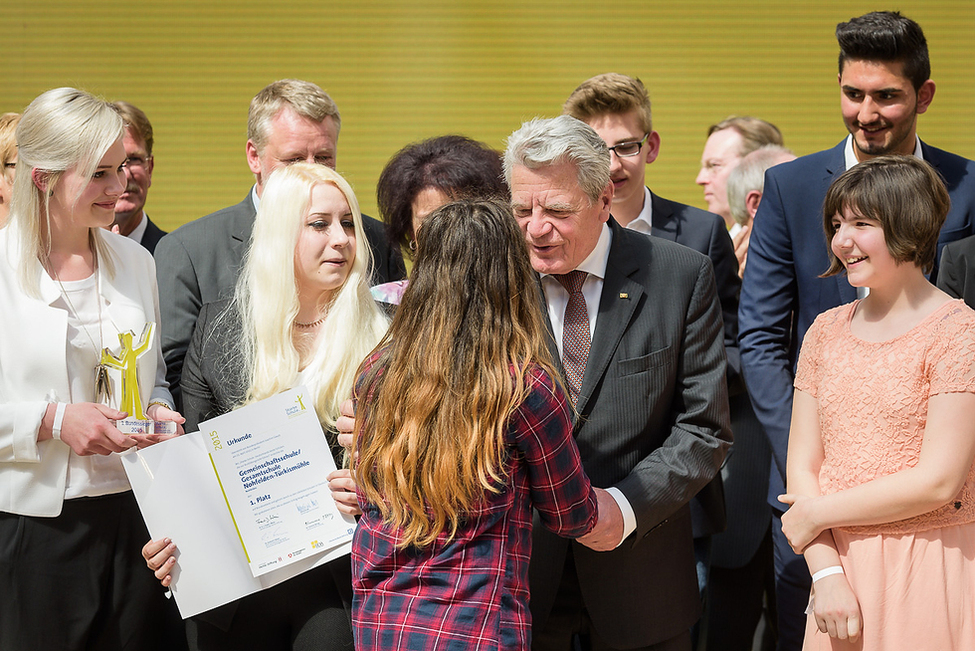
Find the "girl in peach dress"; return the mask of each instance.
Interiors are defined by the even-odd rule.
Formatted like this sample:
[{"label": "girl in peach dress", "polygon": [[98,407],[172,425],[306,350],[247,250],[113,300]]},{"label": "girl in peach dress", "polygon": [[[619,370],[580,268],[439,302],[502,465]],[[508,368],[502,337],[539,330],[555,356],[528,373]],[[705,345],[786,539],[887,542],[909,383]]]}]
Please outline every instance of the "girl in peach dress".
[{"label": "girl in peach dress", "polygon": [[788,493],[779,499],[792,506],[783,518],[783,530],[795,550],[804,554],[814,581],[803,649],[936,650],[975,650],[975,312],[934,287],[924,275],[933,266],[939,231],[949,208],[948,194],[935,171],[917,158],[884,156],[859,164],[838,178],[827,193],[823,220],[831,244],[829,276],[845,271],[851,285],[870,289],[867,297],[821,314],[807,333],[799,359],[787,467]]}]

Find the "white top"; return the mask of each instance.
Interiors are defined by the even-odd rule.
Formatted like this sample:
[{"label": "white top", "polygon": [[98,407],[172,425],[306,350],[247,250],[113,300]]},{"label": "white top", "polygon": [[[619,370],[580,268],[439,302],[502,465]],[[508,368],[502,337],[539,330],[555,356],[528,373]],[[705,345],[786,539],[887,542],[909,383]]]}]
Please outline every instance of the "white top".
[{"label": "white top", "polygon": [[[69,382],[69,399],[64,402],[78,403],[95,401],[94,369],[100,361],[98,346],[107,346],[113,349],[118,345],[117,332],[108,321],[107,312],[104,305],[99,309],[101,298],[98,294],[97,273],[78,281],[61,281],[70,303],[61,296],[51,305],[67,311],[66,363]],[[118,455],[96,455],[80,456],[71,451],[69,455],[64,499],[98,496],[121,492],[130,488]]]},{"label": "white top", "polygon": [[[51,517],[59,515],[66,495],[70,449],[62,440],[37,441],[40,424],[50,402],[70,402],[76,390],[73,380],[93,386],[93,370],[83,371],[80,378],[68,377],[68,312],[56,303],[62,300],[60,289],[36,260],[28,261],[38,282],[39,296],[29,296],[21,285],[18,271],[24,249],[12,228],[0,229],[0,511],[30,516]],[[138,374],[143,406],[155,399],[172,401],[167,386],[158,330],[159,314],[153,258],[141,245],[123,236],[101,230],[95,234],[105,243],[115,263],[116,274],[110,279],[102,263],[96,273],[103,311],[103,324],[111,324],[112,330],[104,329],[105,345],[118,347],[118,331],[133,331],[139,336],[148,320],[157,324],[152,346],[154,354],[146,354],[138,359]]]}]

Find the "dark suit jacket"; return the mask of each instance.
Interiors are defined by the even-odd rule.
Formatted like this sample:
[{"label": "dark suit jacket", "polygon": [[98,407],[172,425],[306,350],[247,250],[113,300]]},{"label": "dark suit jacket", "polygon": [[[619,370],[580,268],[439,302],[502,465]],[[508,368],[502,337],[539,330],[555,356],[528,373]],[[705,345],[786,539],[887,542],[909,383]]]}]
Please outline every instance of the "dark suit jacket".
[{"label": "dark suit jacket", "polygon": [[[180,382],[184,357],[202,305],[232,296],[250,237],[256,212],[249,192],[240,203],[184,225],[161,239],[155,253],[161,312],[161,342],[167,367],[167,378],[178,409],[181,405]],[[373,285],[405,277],[405,267],[397,249],[389,247],[382,222],[363,215],[363,224],[374,261]]]},{"label": "dark suit jacket", "polygon": [[147,227],[140,242],[143,247],[147,249],[150,253],[154,253],[155,248],[159,241],[167,232],[162,230],[147,217]]},{"label": "dark suit jacket", "polygon": [[[626,230],[609,220],[613,238],[587,368],[581,387],[574,432],[585,470],[595,486],[619,488],[633,507],[638,527],[615,551],[598,553],[554,535],[541,526],[534,526],[530,570],[531,604],[534,626],[542,627],[549,616],[565,561],[567,548],[571,543],[583,598],[598,634],[612,645],[621,648],[653,644],[687,631],[700,614],[701,601],[695,572],[688,502],[717,472],[731,439],[725,375],[726,365],[719,305],[715,291],[712,265],[704,256],[683,246]],[[550,341],[554,356],[559,358],[554,340]]]},{"label": "dark suit jacket", "polygon": [[[806,331],[820,313],[856,299],[856,292],[844,275],[818,278],[828,267],[827,240],[824,234],[822,208],[826,192],[832,181],[845,171],[845,138],[836,147],[770,168],[766,173],[763,197],[753,225],[739,311],[740,345],[743,371],[756,413],[770,441],[774,461],[768,495],[770,504],[782,510],[775,496],[784,492],[785,465],[792,406],[794,373],[799,349]],[[975,222],[975,162],[922,143],[922,155],[940,174],[945,181],[951,198],[951,208],[938,240],[939,253],[944,244],[973,234]],[[937,279],[937,266],[931,279]]]},{"label": "dark suit jacket", "polygon": [[[707,256],[712,262],[724,325],[724,341],[728,364],[729,388],[732,396],[741,393],[740,368],[737,339],[737,316],[740,285],[737,260],[732,241],[721,217],[706,211],[662,198],[651,192],[651,235],[686,246]],[[704,487],[691,503],[692,524],[695,538],[723,532],[727,524],[725,497],[722,477],[718,475]]]},{"label": "dark suit jacket", "polygon": [[946,245],[943,250],[937,280],[937,286],[954,297],[961,298],[971,307],[975,307],[975,235]]}]

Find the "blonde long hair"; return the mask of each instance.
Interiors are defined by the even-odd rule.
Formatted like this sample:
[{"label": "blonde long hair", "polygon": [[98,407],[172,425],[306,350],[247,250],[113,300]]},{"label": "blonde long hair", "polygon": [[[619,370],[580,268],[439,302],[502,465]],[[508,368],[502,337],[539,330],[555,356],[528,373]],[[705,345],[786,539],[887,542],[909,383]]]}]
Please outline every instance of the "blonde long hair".
[{"label": "blonde long hair", "polygon": [[507,455],[504,439],[510,416],[527,396],[526,373],[539,366],[556,379],[547,342],[536,277],[531,267],[525,242],[508,206],[490,201],[461,201],[445,205],[428,217],[420,230],[416,262],[403,300],[370,368],[361,375],[357,387],[357,465],[353,472],[358,486],[369,502],[378,506],[386,522],[403,531],[399,546],[428,546],[445,530],[452,539],[463,519],[488,493],[501,491],[505,482]]},{"label": "blonde long hair", "polygon": [[[13,239],[21,249],[20,282],[29,296],[39,296],[38,267],[49,255],[51,244],[51,231],[49,211],[50,193],[57,188],[66,171],[74,167],[80,176],[90,179],[107,151],[123,134],[123,120],[112,105],[81,90],[66,87],[49,90],[35,98],[24,111],[16,130],[19,172],[15,176],[10,213],[9,226],[16,235]],[[91,243],[97,253],[98,261],[110,278],[114,276],[114,259],[98,228],[91,228],[90,234]],[[44,192],[34,184],[31,172],[35,168],[48,172],[48,192]],[[81,193],[71,199],[77,201]]]},{"label": "blonde long hair", "polygon": [[292,341],[292,328],[299,309],[297,281],[295,275],[295,250],[311,201],[312,188],[320,184],[331,184],[342,192],[352,212],[355,226],[355,257],[347,280],[330,298],[319,344],[305,370],[303,382],[315,393],[315,405],[319,418],[327,429],[333,429],[339,413],[339,405],[350,396],[357,366],[383,336],[389,324],[371,297],[367,280],[371,271],[371,255],[363,229],[360,209],[352,188],[337,172],[322,165],[299,163],[279,169],[272,174],[264,188],[243,270],[236,288],[235,304],[229,312],[239,314],[243,332],[241,352],[244,360],[247,388],[244,404],[269,397],[294,386],[298,380],[300,356]]}]

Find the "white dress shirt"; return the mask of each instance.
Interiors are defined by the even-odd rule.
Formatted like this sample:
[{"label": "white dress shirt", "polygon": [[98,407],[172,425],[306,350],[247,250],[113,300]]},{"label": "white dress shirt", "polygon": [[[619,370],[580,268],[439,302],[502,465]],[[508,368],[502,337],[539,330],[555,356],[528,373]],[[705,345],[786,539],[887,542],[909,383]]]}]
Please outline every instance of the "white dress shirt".
[{"label": "white dress shirt", "polygon": [[651,234],[652,224],[652,202],[650,190],[645,186],[644,191],[645,196],[642,209],[638,216],[626,226],[626,228],[649,235]]}]

